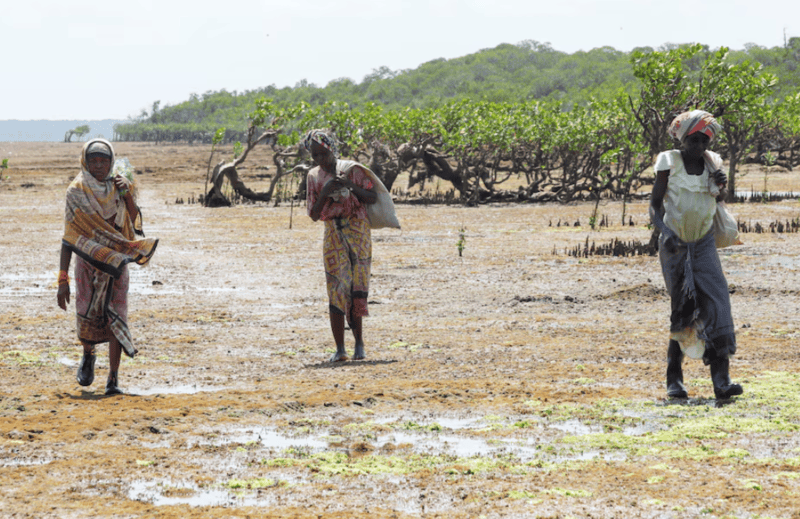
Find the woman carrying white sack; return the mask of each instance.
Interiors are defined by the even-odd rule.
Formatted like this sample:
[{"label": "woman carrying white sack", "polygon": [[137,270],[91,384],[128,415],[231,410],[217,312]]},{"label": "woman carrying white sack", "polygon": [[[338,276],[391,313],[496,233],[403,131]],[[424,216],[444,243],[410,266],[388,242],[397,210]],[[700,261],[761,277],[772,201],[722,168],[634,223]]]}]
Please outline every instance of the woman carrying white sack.
[{"label": "woman carrying white sack", "polygon": [[[356,341],[352,360],[362,360],[366,358],[363,336],[363,317],[368,316],[368,299],[372,257],[371,228],[399,227],[389,193],[378,178],[365,166],[356,162],[339,159],[337,142],[333,134],[321,129],[308,131],[302,143],[310,153],[316,167],[310,170],[307,177],[307,202],[308,214],[314,222],[322,220],[325,226],[323,242],[323,258],[329,302],[329,318],[336,349],[330,362],[342,362],[350,359],[345,350],[344,337],[345,319],[349,325]],[[381,209],[389,209],[387,214]]]}]

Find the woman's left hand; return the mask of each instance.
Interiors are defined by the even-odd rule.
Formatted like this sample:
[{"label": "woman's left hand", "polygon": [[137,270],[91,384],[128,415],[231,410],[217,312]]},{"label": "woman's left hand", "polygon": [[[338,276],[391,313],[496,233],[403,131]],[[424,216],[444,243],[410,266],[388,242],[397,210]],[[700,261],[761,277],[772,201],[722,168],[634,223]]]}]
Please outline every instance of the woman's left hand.
[{"label": "woman's left hand", "polygon": [[726,187],[728,181],[727,176],[722,170],[718,170],[713,173],[713,177],[715,184],[721,188]]}]

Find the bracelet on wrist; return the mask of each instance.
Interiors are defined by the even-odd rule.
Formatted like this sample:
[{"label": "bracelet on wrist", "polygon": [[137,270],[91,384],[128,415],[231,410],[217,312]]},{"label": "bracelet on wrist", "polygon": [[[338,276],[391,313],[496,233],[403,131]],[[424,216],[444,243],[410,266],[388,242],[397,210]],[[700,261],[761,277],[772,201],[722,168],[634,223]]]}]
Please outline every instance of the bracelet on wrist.
[{"label": "bracelet on wrist", "polygon": [[70,281],[67,271],[61,270],[58,274],[57,280],[59,286],[64,284],[68,285]]}]

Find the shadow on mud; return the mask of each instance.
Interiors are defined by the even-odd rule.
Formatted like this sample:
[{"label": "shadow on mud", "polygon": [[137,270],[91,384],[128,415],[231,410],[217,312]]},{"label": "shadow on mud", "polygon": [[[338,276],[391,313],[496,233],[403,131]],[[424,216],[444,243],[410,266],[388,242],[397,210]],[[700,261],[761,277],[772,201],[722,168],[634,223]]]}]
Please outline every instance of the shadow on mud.
[{"label": "shadow on mud", "polygon": [[310,369],[333,369],[342,368],[350,366],[373,366],[393,364],[399,362],[399,361],[395,359],[389,360],[362,360],[356,361],[334,362],[325,361],[320,363],[312,364],[306,364],[302,367]]},{"label": "shadow on mud", "polygon": [[667,398],[669,399],[664,399],[657,403],[657,405],[664,406],[684,406],[688,407],[705,406],[720,408],[737,403],[737,398],[724,399],[708,398]]},{"label": "shadow on mud", "polygon": [[67,399],[87,401],[95,401],[110,398],[129,396],[138,396],[136,395],[125,394],[117,395],[105,395],[102,389],[98,389],[97,392],[82,390],[81,389],[80,394],[62,393],[57,393],[56,397],[60,399]]}]

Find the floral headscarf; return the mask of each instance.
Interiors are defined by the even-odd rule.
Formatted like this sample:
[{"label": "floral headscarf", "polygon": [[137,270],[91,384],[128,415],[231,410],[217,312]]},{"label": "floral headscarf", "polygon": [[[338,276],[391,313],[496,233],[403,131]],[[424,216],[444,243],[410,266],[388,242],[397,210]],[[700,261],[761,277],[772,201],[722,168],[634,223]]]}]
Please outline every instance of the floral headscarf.
[{"label": "floral headscarf", "polygon": [[685,137],[694,133],[700,132],[708,136],[711,142],[722,129],[722,128],[711,113],[700,110],[693,110],[693,111],[681,113],[673,120],[669,127],[668,132],[674,138],[682,142]]},{"label": "floral headscarf", "polygon": [[335,137],[325,130],[319,129],[313,129],[307,133],[303,140],[304,147],[310,152],[312,144],[316,142],[328,150],[338,159],[339,155],[338,152],[338,148]]}]

